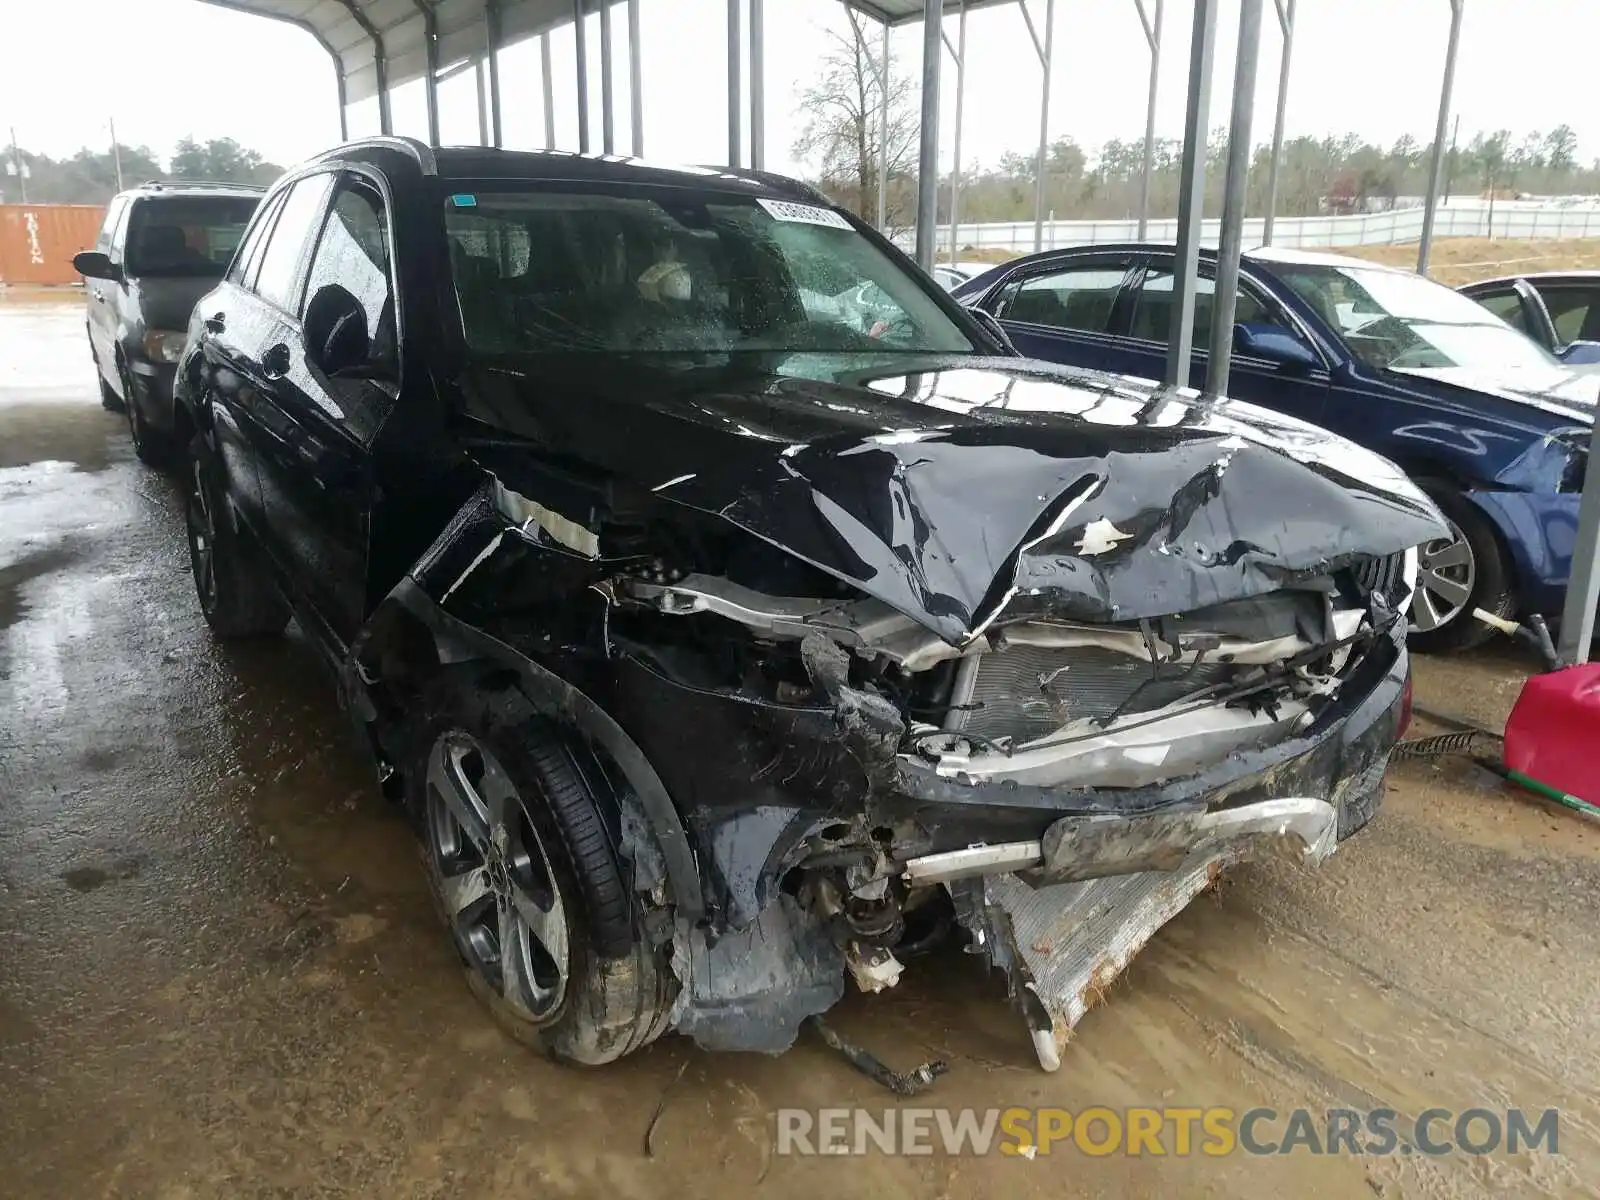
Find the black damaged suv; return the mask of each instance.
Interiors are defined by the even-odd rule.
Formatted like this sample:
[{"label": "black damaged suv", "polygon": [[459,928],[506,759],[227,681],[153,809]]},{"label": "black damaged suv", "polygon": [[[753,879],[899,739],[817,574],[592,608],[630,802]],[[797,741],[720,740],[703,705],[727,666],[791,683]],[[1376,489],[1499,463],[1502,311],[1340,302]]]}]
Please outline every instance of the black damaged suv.
[{"label": "black damaged suv", "polygon": [[799,183],[735,170],[665,170],[616,159],[452,148],[387,138],[344,145],[284,177],[264,201],[222,283],[196,306],[176,390],[195,429],[189,543],[203,613],[219,637],[278,634],[292,615],[326,655],[384,786],[416,823],[438,907],[479,993],[510,1030],[569,1062],[609,1062],[673,1028],[710,1047],[780,1051],[853,980],[872,992],[895,983],[904,956],[950,928],[1001,969],[1047,1069],[1098,985],[1229,862],[1274,851],[1318,859],[1371,816],[1406,705],[1405,611],[1418,544],[1445,533],[1435,509],[1391,465],[1323,431],[1242,404],[1020,359],[873,231]]}]

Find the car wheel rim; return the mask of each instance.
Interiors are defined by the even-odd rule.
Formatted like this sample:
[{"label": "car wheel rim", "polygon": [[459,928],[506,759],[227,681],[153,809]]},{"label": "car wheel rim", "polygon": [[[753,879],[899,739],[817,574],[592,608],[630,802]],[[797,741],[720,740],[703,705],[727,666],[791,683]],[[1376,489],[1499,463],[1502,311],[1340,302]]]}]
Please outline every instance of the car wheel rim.
[{"label": "car wheel rim", "polygon": [[213,609],[216,592],[215,569],[215,526],[198,462],[195,467],[190,501],[187,507],[187,518],[192,570],[203,609],[208,613]]},{"label": "car wheel rim", "polygon": [[426,840],[447,921],[459,949],[471,969],[518,1013],[536,1022],[548,1018],[562,1003],[571,960],[566,912],[549,854],[531,819],[526,803],[498,761],[474,737],[458,731],[441,735],[430,751],[426,782]]},{"label": "car wheel rim", "polygon": [[1419,549],[1417,584],[1412,596],[1409,627],[1412,632],[1429,632],[1450,624],[1467,609],[1476,584],[1476,563],[1470,544],[1459,526],[1449,520],[1450,537],[1431,540]]}]

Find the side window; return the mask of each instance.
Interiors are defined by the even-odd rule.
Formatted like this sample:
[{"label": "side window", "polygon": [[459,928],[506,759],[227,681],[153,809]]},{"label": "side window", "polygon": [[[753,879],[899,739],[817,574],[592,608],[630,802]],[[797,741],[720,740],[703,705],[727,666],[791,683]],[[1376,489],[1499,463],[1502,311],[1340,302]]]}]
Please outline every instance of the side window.
[{"label": "side window", "polygon": [[1522,332],[1527,333],[1526,316],[1520,297],[1513,289],[1473,297],[1477,302],[1496,316]]},{"label": "side window", "polygon": [[[349,176],[340,183],[312,260],[305,293],[304,324],[309,349],[327,362],[337,361],[337,369],[394,378],[398,375],[396,316],[390,269],[391,249],[387,217],[381,193],[364,180]],[[358,309],[365,321],[349,320]],[[329,338],[338,339],[329,355]]]},{"label": "side window", "polygon": [[130,217],[139,203],[137,199],[131,199],[122,207],[112,231],[108,253],[113,262],[120,262],[123,256]]},{"label": "side window", "polygon": [[266,241],[283,201],[283,194],[279,193],[262,205],[255,220],[245,235],[234,255],[227,273],[227,280],[243,287],[251,287],[254,269],[259,261],[261,249]]},{"label": "side window", "polygon": [[254,289],[263,299],[293,312],[298,306],[295,290],[304,250],[316,232],[331,181],[329,174],[318,174],[303,179],[292,185],[281,205],[278,217],[262,251]]},{"label": "side window", "polygon": [[1104,332],[1108,327],[1112,311],[1126,273],[1123,266],[1097,266],[1073,267],[1023,280],[1014,292],[1008,292],[998,315],[1008,320],[1090,332]]},{"label": "side window", "polygon": [[108,206],[102,225],[94,245],[95,250],[104,253],[109,253],[113,239],[113,235],[122,214],[128,203],[127,197],[118,197],[113,199]]},{"label": "side window", "polygon": [[1551,288],[1540,292],[1555,327],[1558,341],[1563,345],[1579,339],[1594,340],[1600,337],[1600,305],[1595,304],[1598,298],[1594,291],[1568,288]]},{"label": "side window", "polygon": [[[1170,339],[1172,315],[1175,307],[1174,277],[1170,271],[1154,270],[1147,273],[1138,290],[1131,330],[1133,337],[1167,343]],[[1201,276],[1196,279],[1195,311],[1192,328],[1193,348],[1203,350],[1209,342],[1215,286],[1214,279]],[[1279,323],[1273,314],[1241,284],[1236,300],[1235,323]]]}]

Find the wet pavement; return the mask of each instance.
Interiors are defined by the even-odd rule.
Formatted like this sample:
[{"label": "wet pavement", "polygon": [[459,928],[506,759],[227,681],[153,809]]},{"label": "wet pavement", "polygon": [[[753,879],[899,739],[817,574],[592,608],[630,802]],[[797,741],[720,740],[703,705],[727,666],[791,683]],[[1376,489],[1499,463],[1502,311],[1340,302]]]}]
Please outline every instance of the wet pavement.
[{"label": "wet pavement", "polygon": [[[632,1059],[589,1073],[551,1065],[503,1036],[469,994],[428,902],[409,830],[379,797],[312,649],[299,637],[237,649],[210,640],[192,597],[177,488],[133,459],[123,418],[101,410],[82,337],[82,306],[0,304],[0,1195],[145,1197],[591,1195],[626,1196],[1433,1196],[1597,1194],[1600,1122],[1600,828],[1516,797],[1461,761],[1398,765],[1380,818],[1318,872],[1278,866],[1239,871],[1168,926],[1083,1023],[1058,1075],[1041,1074],[999,980],[954,952],[916,961],[899,987],[876,998],[851,995],[836,1012],[838,1027],[901,1067],[941,1055],[953,1068],[918,1105],[1019,1106],[1391,1107],[1409,1118],[1428,1108],[1560,1108],[1560,1153],[1386,1157],[1086,1155],[1068,1147],[1049,1156],[793,1158],[773,1154],[776,1108],[887,1107],[891,1099],[807,1037],[785,1057],[710,1056],[671,1036]],[[1503,719],[1528,661],[1500,650],[1418,666],[1418,700],[1490,721]]]}]

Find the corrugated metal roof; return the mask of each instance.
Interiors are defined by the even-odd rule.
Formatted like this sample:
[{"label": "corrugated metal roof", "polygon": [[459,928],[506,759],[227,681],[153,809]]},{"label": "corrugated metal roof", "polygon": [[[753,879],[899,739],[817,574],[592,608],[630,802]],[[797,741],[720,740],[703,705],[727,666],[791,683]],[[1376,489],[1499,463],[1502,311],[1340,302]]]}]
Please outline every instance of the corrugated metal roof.
[{"label": "corrugated metal roof", "polygon": [[[423,76],[426,71],[426,43],[430,19],[437,24],[438,62],[443,66],[483,53],[487,47],[487,0],[202,0],[221,7],[285,21],[308,30],[336,60],[345,84],[345,100],[350,103],[376,96],[378,89],[377,47],[382,47],[386,85],[390,89]],[[500,0],[498,7],[502,45],[545,32],[572,19],[574,0]],[[923,0],[842,0],[873,20],[896,25],[920,21],[924,12]],[[967,0],[969,11],[1017,0]],[[957,12],[960,0],[944,0],[946,12]],[[601,0],[583,0],[588,11],[599,11]],[[831,5],[841,0],[818,0]]]}]

